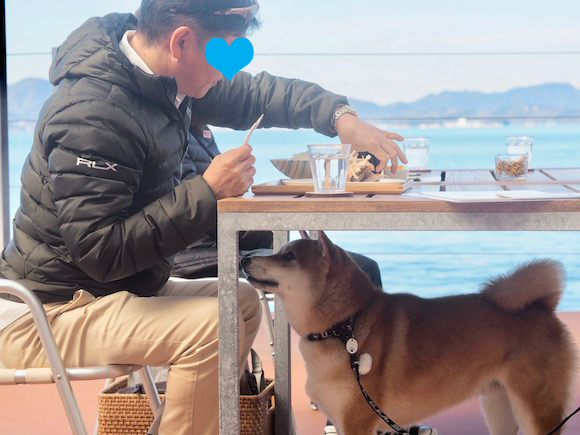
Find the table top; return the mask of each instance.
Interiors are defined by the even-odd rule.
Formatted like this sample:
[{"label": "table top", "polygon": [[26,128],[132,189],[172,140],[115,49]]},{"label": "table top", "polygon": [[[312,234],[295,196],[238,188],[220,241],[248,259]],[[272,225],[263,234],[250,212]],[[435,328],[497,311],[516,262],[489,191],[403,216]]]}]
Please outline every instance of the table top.
[{"label": "table top", "polygon": [[[481,213],[560,212],[580,212],[580,199],[561,199],[542,201],[478,202],[468,203],[454,203],[435,199],[412,197],[396,194],[362,194],[347,198],[309,198],[302,195],[259,195],[247,194],[243,197],[218,200],[218,213],[267,213],[356,212],[448,212]],[[423,171],[424,176],[434,181],[424,182],[416,182],[406,193],[466,191],[491,191],[537,190],[542,192],[563,193],[580,193],[580,168],[551,168],[529,170],[525,180],[496,180],[492,170],[437,170]]]}]

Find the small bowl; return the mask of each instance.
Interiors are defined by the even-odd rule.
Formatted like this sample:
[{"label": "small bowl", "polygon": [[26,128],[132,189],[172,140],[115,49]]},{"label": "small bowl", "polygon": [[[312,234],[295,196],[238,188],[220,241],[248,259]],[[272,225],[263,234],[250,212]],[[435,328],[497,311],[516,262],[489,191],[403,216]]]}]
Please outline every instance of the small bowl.
[{"label": "small bowl", "polygon": [[271,159],[272,164],[286,176],[292,179],[311,179],[312,177],[311,168],[309,159],[302,160],[296,159]]},{"label": "small bowl", "polygon": [[527,174],[528,166],[528,154],[499,154],[495,156],[496,163],[495,172],[496,178],[500,180],[515,179],[525,179]]}]

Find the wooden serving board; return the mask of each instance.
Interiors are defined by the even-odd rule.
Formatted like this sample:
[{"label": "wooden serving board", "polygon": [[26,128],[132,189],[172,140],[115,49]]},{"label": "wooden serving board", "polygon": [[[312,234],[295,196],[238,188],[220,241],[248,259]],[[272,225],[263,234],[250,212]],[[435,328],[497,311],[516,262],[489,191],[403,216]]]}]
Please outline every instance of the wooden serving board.
[{"label": "wooden serving board", "polygon": [[[305,180],[294,180],[282,179],[252,186],[251,191],[256,195],[278,195],[282,194],[291,195],[300,195],[314,190],[313,182]],[[407,190],[413,184],[413,180],[398,180],[391,182],[346,182],[346,191],[358,194],[400,194]]]}]

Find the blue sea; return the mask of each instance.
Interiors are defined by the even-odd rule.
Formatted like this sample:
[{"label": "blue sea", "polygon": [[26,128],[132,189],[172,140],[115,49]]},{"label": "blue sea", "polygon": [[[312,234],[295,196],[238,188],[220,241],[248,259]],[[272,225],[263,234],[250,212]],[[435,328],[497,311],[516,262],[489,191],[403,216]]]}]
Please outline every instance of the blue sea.
[{"label": "blue sea", "polygon": [[[477,291],[484,282],[495,275],[506,272],[521,263],[537,258],[549,257],[562,262],[567,272],[567,286],[558,310],[565,311],[580,311],[580,233],[566,232],[418,232],[329,232],[330,239],[344,248],[373,258],[380,266],[384,290],[390,292],[408,292],[427,297],[449,295]],[[510,135],[534,135],[533,161],[534,167],[580,167],[580,124],[549,126],[511,126],[492,128],[437,128],[429,129],[411,128],[389,129],[405,136],[430,136],[430,167],[440,169],[468,168],[477,169],[494,168],[494,155],[505,151],[504,137]],[[306,151],[306,145],[313,143],[338,143],[338,139],[330,139],[309,130],[290,130],[264,129],[254,132],[251,141],[257,161],[255,183],[261,183],[281,178],[282,174],[270,163],[270,159],[290,157],[295,153]],[[15,212],[19,199],[20,169],[32,143],[32,133],[10,132],[10,159],[11,213]],[[245,132],[214,129],[216,139],[222,152],[242,144]]]}]

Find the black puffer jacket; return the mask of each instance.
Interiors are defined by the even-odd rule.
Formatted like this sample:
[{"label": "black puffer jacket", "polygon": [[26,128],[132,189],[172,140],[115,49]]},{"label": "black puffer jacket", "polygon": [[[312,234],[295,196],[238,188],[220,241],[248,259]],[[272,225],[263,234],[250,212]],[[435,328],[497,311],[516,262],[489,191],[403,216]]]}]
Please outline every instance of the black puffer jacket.
[{"label": "black puffer jacket", "polygon": [[171,256],[207,231],[216,222],[216,200],[201,176],[191,178],[176,187],[182,158],[186,149],[190,110],[186,100],[178,111],[174,105],[177,88],[173,78],[147,75],[133,66],[119,50],[118,43],[126,30],[136,27],[136,19],[130,14],[112,14],[102,18],[91,19],[71,35],[60,48],[51,68],[50,79],[58,88],[42,109],[34,136],[34,145],[23,169],[21,203],[14,220],[14,238],[2,254],[0,273],[3,277],[17,280],[35,291],[44,303],[70,299],[75,290],[82,288],[97,296],[125,290],[141,295],[153,295],[166,282],[172,266]]}]

